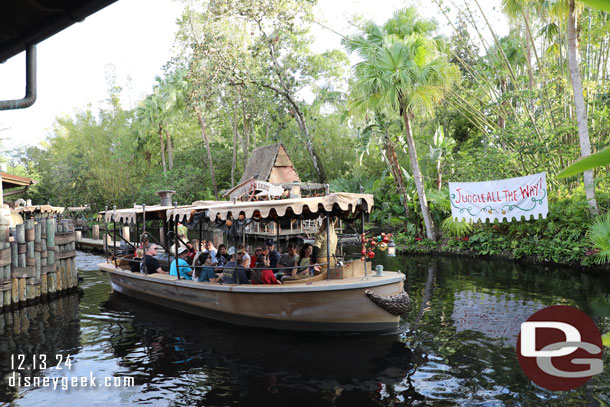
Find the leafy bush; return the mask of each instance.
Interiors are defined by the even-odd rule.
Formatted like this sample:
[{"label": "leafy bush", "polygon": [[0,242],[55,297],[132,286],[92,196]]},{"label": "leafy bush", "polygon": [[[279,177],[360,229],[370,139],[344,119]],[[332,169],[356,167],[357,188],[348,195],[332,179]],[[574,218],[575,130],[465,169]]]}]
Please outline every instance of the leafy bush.
[{"label": "leafy bush", "polygon": [[587,237],[596,250],[595,257],[596,262],[600,264],[610,262],[610,212],[604,216],[600,216],[592,221],[587,231]]},{"label": "leafy bush", "polygon": [[441,225],[441,229],[445,235],[452,237],[463,237],[472,233],[474,228],[472,223],[464,220],[460,222],[455,221],[451,215],[442,221]]}]

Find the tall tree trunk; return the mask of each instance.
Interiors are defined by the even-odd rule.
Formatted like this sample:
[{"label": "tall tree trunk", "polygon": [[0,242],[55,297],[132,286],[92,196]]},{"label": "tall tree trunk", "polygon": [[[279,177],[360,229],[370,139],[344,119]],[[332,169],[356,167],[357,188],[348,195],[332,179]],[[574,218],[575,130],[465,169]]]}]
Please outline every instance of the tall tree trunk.
[{"label": "tall tree trunk", "polygon": [[166,128],[165,133],[167,141],[168,162],[170,172],[173,168],[173,146],[171,137],[169,133]]},{"label": "tall tree trunk", "polygon": [[526,57],[528,77],[529,81],[528,86],[530,92],[529,99],[529,105],[531,111],[535,111],[534,104],[534,95],[533,95],[535,84],[534,75],[532,65],[532,53],[530,44],[528,31],[526,30],[525,36],[526,50]]},{"label": "tall tree trunk", "polygon": [[209,138],[207,134],[205,120],[200,110],[196,108],[196,113],[200,127],[202,132],[202,136],[207,152],[209,169],[214,193],[216,200],[219,200],[218,190],[215,177],[213,161],[210,147]]},{"label": "tall tree trunk", "polygon": [[410,121],[409,112],[403,109],[402,116],[404,121],[405,127],[406,138],[408,146],[411,168],[419,198],[420,206],[426,229],[427,239],[436,240],[436,234],[435,225],[431,216],[425,193],[424,182],[418,162],[418,159]]},{"label": "tall tree trunk", "polygon": [[282,90],[272,85],[264,83],[260,83],[260,85],[275,92],[284,98],[292,106],[292,113],[302,133],[304,143],[311,160],[319,182],[321,183],[325,183],[327,179],[327,175],[322,162],[314,146],[304,115],[298,105],[298,104],[292,96],[287,90]]},{"label": "tall tree trunk", "polygon": [[235,187],[235,177],[234,177],[237,160],[237,145],[238,141],[237,126],[237,120],[236,113],[234,110],[233,115],[232,125],[233,129],[233,137],[232,156],[231,179],[231,187]]},{"label": "tall tree trunk", "polygon": [[405,216],[409,216],[408,199],[405,184],[403,176],[397,157],[394,146],[392,141],[386,131],[385,138],[385,148],[387,152],[389,164],[394,177],[398,192],[402,197],[403,205]]},{"label": "tall tree trunk", "polygon": [[[575,0],[569,0],[568,33],[568,61],[574,97],[574,104],[578,128],[581,157],[585,157],[591,155],[591,149],[588,131],[588,124],[585,104],[579,67],[579,61],[577,41],[577,21],[575,7]],[[593,171],[589,170],[584,172],[584,181],[585,191],[588,202],[591,215],[597,215],[599,211],[595,197]]]},{"label": "tall tree trunk", "polygon": [[159,135],[160,143],[160,149],[162,162],[162,166],[164,175],[166,174],[167,170],[166,166],[165,151],[163,136],[163,128],[161,124],[159,124],[158,135]]},{"label": "tall tree trunk", "polygon": [[249,156],[250,132],[249,126],[249,121],[245,109],[242,109],[243,129],[243,136],[241,140],[241,144],[244,157],[244,170],[246,167],[248,162]]},{"label": "tall tree trunk", "polygon": [[440,191],[442,186],[442,165],[441,158],[439,155],[439,160],[438,160],[436,165],[437,175],[436,183],[437,185],[437,190]]}]

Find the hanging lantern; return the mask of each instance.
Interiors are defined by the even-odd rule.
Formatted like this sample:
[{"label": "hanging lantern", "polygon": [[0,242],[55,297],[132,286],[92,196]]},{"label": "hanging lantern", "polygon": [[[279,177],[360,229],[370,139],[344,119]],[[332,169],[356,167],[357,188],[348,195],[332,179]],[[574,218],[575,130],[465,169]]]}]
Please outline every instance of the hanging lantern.
[{"label": "hanging lantern", "polygon": [[379,244],[378,247],[381,251],[384,251],[388,249],[388,247],[387,243],[383,242]]},{"label": "hanging lantern", "polygon": [[396,247],[393,240],[389,240],[391,241],[388,244],[387,252],[387,256],[391,257],[395,257],[396,255]]}]

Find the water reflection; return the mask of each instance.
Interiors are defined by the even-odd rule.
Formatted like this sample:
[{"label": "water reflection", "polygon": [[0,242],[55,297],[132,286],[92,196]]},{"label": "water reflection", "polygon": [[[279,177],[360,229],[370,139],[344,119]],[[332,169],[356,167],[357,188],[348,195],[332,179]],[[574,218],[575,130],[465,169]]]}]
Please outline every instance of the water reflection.
[{"label": "water reflection", "polygon": [[[575,306],[594,316],[602,329],[607,328],[610,314],[603,314],[603,307],[592,308],[592,304],[602,302],[609,288],[607,280],[583,275],[577,271],[521,266],[511,263],[494,261],[412,257],[402,260],[401,267],[407,267],[409,293],[415,306],[408,312],[407,319],[415,322],[413,329],[405,334],[405,339],[411,348],[428,355],[428,363],[418,367],[412,376],[415,389],[428,400],[450,400],[457,405],[481,404],[486,405],[572,405],[579,402],[588,405],[603,405],[598,400],[610,401],[610,375],[606,373],[596,376],[584,387],[569,393],[555,393],[534,386],[522,372],[518,364],[514,348],[521,323],[537,310],[551,304],[563,304]],[[606,352],[603,360],[609,361]]]},{"label": "water reflection", "polygon": [[[403,381],[415,365],[424,360],[404,345],[396,335],[356,336],[324,336],[302,333],[283,333],[234,327],[148,306],[114,293],[101,309],[105,312],[123,315],[128,312],[132,316],[128,323],[117,322],[112,330],[118,334],[110,338],[112,350],[115,357],[136,376],[136,384],[154,383],[156,378],[174,378],[183,385],[194,386],[192,397],[197,397],[198,403],[204,405],[223,405],[238,401],[245,401],[291,398],[300,399],[308,405],[347,401],[356,394],[372,403],[384,398],[383,390]],[[154,393],[161,391],[160,387],[147,388]],[[183,399],[188,405],[195,400]],[[135,401],[149,400],[149,396]]]},{"label": "water reflection", "polygon": [[[427,406],[475,405],[490,406],[600,406],[610,402],[610,375],[607,371],[593,378],[586,386],[571,392],[555,393],[534,386],[521,371],[513,348],[519,324],[539,308],[553,304],[574,305],[595,318],[602,331],[610,331],[609,278],[567,269],[528,267],[506,262],[424,257],[379,258],[388,270],[403,270],[407,276],[405,287],[412,299],[412,306],[402,320],[402,335],[321,336],[313,334],[277,332],[232,326],[153,306],[111,292],[107,276],[95,269],[100,257],[78,254],[77,263],[82,272],[84,297],[75,295],[5,314],[0,314],[0,358],[3,376],[7,374],[10,354],[70,353],[74,355],[73,375],[134,377],[135,387],[60,392],[42,388],[17,393],[6,385],[0,388],[1,400],[16,400],[21,405],[44,405],[67,401],[71,404],[108,405],[142,404],[224,406],[228,405],[303,406],[389,406],[404,405]],[[609,366],[608,352],[604,352],[605,368]]]},{"label": "water reflection", "polygon": [[49,370],[68,355],[76,355],[80,350],[80,330],[78,318],[79,308],[79,293],[73,293],[47,302],[7,311],[0,314],[0,374],[3,379],[0,383],[0,401],[9,402],[16,398],[19,390],[13,386],[9,386],[9,379],[15,371],[19,371],[22,376],[34,377],[46,374],[46,370],[34,365],[44,360]]}]

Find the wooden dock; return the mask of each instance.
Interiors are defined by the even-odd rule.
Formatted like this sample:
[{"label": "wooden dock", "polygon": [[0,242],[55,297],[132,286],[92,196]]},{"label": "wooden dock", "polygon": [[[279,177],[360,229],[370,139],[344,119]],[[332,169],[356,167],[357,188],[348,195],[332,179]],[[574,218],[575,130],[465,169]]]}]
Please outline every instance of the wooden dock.
[{"label": "wooden dock", "polygon": [[[84,250],[98,252],[104,252],[104,243],[103,239],[79,238],[81,239],[76,241],[76,247],[80,250]],[[110,248],[114,247],[112,241],[109,245]],[[118,248],[121,242],[116,242]]]},{"label": "wooden dock", "polygon": [[0,228],[0,311],[6,310],[14,306],[19,306],[67,291],[77,287],[78,283],[78,274],[75,262],[75,237],[74,225],[71,220],[62,220],[58,224],[54,218],[30,219],[10,230],[6,228]]}]

